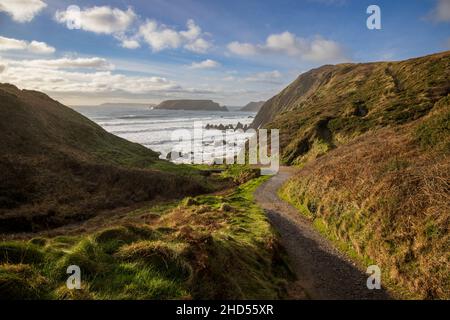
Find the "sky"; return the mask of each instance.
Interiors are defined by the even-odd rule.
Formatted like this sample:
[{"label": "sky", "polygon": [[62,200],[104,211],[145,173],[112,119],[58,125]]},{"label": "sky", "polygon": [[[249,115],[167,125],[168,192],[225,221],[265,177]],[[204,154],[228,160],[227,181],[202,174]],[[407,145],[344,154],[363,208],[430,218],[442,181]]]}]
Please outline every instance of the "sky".
[{"label": "sky", "polygon": [[[229,107],[243,105],[249,102],[270,99],[302,73],[325,64],[395,60],[399,60],[450,50],[450,0],[244,0],[148,0],[144,1],[118,0],[114,1],[30,0],[0,0],[0,81],[14,84],[21,88],[39,90],[68,105],[91,105],[109,102],[157,103],[169,99],[211,99]],[[381,29],[368,29],[366,21],[373,14],[366,11],[371,4],[380,7]]]}]

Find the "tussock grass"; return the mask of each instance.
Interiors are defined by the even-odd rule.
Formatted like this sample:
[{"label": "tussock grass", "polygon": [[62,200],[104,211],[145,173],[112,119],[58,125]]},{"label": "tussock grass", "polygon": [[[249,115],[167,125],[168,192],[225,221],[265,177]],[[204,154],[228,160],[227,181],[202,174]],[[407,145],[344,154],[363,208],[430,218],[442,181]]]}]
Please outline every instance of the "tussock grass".
[{"label": "tussock grass", "polygon": [[187,278],[193,273],[190,265],[183,256],[184,256],[187,249],[187,244],[183,243],[169,243],[159,240],[156,241],[144,241],[136,242],[126,246],[124,246],[116,253],[116,257],[123,261],[127,261],[138,262],[152,267],[152,269],[169,273],[175,277]]},{"label": "tussock grass", "polygon": [[31,266],[27,264],[0,264],[0,297],[3,299],[20,299],[24,300],[33,299],[46,298],[46,292],[48,283],[47,279]]},{"label": "tussock grass", "polygon": [[[253,193],[256,187],[267,178],[261,177],[247,182],[228,195],[187,198],[150,225],[129,223],[112,227],[89,234],[74,237],[62,236],[51,238],[35,238],[31,240],[0,243],[0,257],[12,257],[0,259],[0,299],[219,299],[276,299],[284,296],[286,280],[292,276],[286,264],[276,236],[262,210],[254,204]],[[66,270],[69,265],[79,265],[82,273],[82,290],[68,290],[64,284],[68,276]]]},{"label": "tussock grass", "polygon": [[19,89],[9,84],[0,84],[0,129],[2,136],[0,140],[0,233],[34,232],[51,229],[86,220],[117,208],[128,208],[134,205],[152,201],[178,200],[188,195],[196,195],[220,189],[221,184],[202,175],[198,169],[185,165],[178,165],[159,159],[159,154],[143,146],[112,135],[93,122],[69,108],[64,106],[42,93]]},{"label": "tussock grass", "polygon": [[43,254],[35,245],[26,243],[14,242],[0,242],[0,263],[37,263],[43,260]]},{"label": "tussock grass", "polygon": [[286,184],[280,192],[282,196],[296,206],[301,213],[313,220],[315,227],[332,240],[342,249],[365,264],[376,263],[382,268],[385,282],[398,291],[400,296],[426,298],[450,298],[450,258],[449,253],[450,175],[450,84],[450,51],[399,62],[327,65],[304,73],[279,94],[268,101],[255,119],[253,127],[280,128],[281,157],[285,163],[302,167],[301,173]]},{"label": "tussock grass", "polygon": [[[259,127],[280,129],[280,137],[281,157],[284,162],[290,164],[302,164],[321,154],[325,143],[329,150],[365,133],[384,127],[393,127],[413,122],[426,116],[435,110],[437,104],[450,94],[449,77],[450,79],[450,51],[432,55],[404,61],[330,65],[326,65],[302,74],[296,80],[266,103],[254,120],[253,127]],[[439,130],[446,120],[442,118],[443,122],[426,125],[419,134],[423,143],[432,144],[439,140],[438,135],[433,135],[433,127],[443,134],[449,129]],[[322,148],[318,148],[317,143],[322,144]]]},{"label": "tussock grass", "polygon": [[450,135],[450,95],[438,102],[435,108],[431,114],[418,127],[415,131],[415,140],[425,149],[439,149],[446,154],[450,154],[450,142],[448,138]]},{"label": "tussock grass", "polygon": [[252,168],[248,165],[227,165],[229,166],[225,166],[225,170],[221,175],[224,179],[229,178],[233,180],[233,182],[237,183],[238,184],[242,184],[252,179],[259,177],[260,173],[259,169]]},{"label": "tussock grass", "polygon": [[448,104],[445,109],[432,113],[422,121],[396,129],[383,129],[363,136],[306,165],[299,174],[285,185],[280,192],[283,198],[295,205],[300,212],[312,219],[317,229],[336,243],[340,248],[359,260],[363,265],[378,264],[382,270],[385,284],[400,296],[409,298],[448,299],[450,295],[450,257],[448,249],[450,245],[450,160],[446,146],[450,141],[447,129],[449,124]]}]

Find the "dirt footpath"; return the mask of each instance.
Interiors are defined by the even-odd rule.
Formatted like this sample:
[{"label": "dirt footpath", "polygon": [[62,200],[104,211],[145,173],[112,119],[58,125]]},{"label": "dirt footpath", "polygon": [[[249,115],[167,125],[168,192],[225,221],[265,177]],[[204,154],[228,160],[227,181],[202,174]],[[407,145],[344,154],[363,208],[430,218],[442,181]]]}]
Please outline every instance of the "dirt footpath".
[{"label": "dirt footpath", "polygon": [[282,243],[288,254],[291,267],[297,276],[298,280],[290,285],[289,291],[290,299],[391,299],[385,290],[369,290],[366,285],[368,275],[349,259],[335,249],[332,244],[315,230],[313,228],[310,221],[300,215],[297,209],[280,199],[277,194],[278,188],[295,173],[296,169],[288,167],[281,167],[279,173],[258,188],[255,193],[255,198],[258,204],[266,211],[273,226],[280,233]]}]

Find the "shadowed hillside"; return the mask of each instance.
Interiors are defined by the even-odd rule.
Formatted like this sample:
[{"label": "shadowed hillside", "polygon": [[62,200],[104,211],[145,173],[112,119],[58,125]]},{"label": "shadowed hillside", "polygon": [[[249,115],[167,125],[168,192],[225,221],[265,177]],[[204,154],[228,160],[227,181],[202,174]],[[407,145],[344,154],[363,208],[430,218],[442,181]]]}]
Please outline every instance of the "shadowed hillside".
[{"label": "shadowed hillside", "polygon": [[[134,212],[128,212],[128,217],[140,215],[140,221],[124,222],[81,235],[62,235],[55,237],[36,237],[29,240],[0,242],[0,299],[157,299],[278,299],[286,296],[286,282],[294,277],[285,261],[285,254],[278,241],[278,237],[271,227],[263,211],[254,203],[253,192],[266,178],[260,177],[252,180],[221,196],[207,196],[189,197],[174,206],[158,211],[154,208],[142,208]],[[67,269],[69,265],[78,265],[82,271],[82,284],[80,290],[69,290],[66,285]],[[234,175],[238,172],[230,171],[226,174]]]},{"label": "shadowed hillside", "polygon": [[0,84],[0,132],[2,137],[0,144],[0,232],[36,231],[86,219],[102,211],[127,206],[138,202],[181,197],[187,194],[197,194],[206,190],[205,183],[196,170],[180,167],[158,159],[158,154],[140,145],[132,143],[108,133],[96,124],[71,109],[64,106],[42,93],[19,89],[11,85]]},{"label": "shadowed hillside", "polygon": [[278,95],[266,103],[254,122],[255,127],[280,128],[282,153],[285,162],[302,166],[302,170],[281,189],[280,195],[298,208],[300,213],[309,218],[317,229],[348,254],[361,261],[364,266],[375,264],[382,269],[383,283],[399,296],[419,298],[450,298],[450,274],[448,249],[450,241],[450,80],[450,51],[409,61],[325,66],[305,73]]},{"label": "shadowed hillside", "polygon": [[[284,259],[284,253],[263,211],[253,202],[253,191],[267,178],[259,177],[256,169],[237,167],[225,168],[219,176],[204,177],[199,170],[185,166],[179,166],[160,160],[155,152],[112,135],[81,115],[38,92],[20,90],[10,85],[0,85],[0,131],[4,137],[0,143],[0,236],[9,241],[0,241],[0,299],[255,299],[276,299],[286,296],[286,281],[293,277]],[[69,290],[66,285],[67,266],[78,265],[82,271],[82,286],[80,290]],[[231,185],[237,187],[232,190],[221,190],[220,195],[203,195],[181,199],[184,195],[204,193]]]}]

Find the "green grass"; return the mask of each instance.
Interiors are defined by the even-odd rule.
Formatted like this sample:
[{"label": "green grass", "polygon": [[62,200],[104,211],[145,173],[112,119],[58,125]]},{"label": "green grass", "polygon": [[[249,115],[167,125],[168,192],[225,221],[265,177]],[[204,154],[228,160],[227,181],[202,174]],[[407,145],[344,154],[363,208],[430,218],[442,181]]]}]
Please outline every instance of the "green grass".
[{"label": "green grass", "polygon": [[71,109],[62,105],[41,93],[22,90],[10,85],[2,84],[0,88],[0,101],[2,137],[0,141],[0,171],[2,175],[0,182],[0,214],[2,221],[0,225],[0,232],[12,233],[19,232],[36,232],[88,219],[107,210],[132,207],[152,201],[163,201],[178,200],[186,196],[213,192],[222,188],[223,182],[207,178],[199,169],[185,165],[177,165],[159,158],[159,154],[143,146],[110,134],[92,121]]},{"label": "green grass", "polygon": [[194,166],[183,164],[175,164],[165,160],[158,160],[149,165],[150,168],[173,173],[184,175],[198,175],[199,173],[199,169]]},{"label": "green grass", "polygon": [[18,242],[4,242],[0,244],[0,263],[37,263],[43,261],[43,255],[39,248],[32,244],[26,244]]},{"label": "green grass", "polygon": [[338,239],[338,237],[334,236],[333,233],[328,224],[325,220],[317,216],[316,211],[317,209],[316,204],[316,200],[311,199],[305,195],[302,195],[298,197],[292,197],[292,190],[289,188],[294,187],[288,182],[279,190],[278,194],[280,198],[296,207],[300,214],[312,221],[312,224],[317,231],[330,240],[342,251],[351,257],[363,262],[365,259],[358,256],[353,248],[349,244],[342,241]]},{"label": "green grass", "polygon": [[425,149],[440,149],[448,153],[450,149],[450,95],[442,103],[443,108],[442,112],[437,113],[432,115],[428,118],[416,129],[415,134],[415,138],[418,143]]},{"label": "green grass", "polygon": [[260,174],[260,170],[258,169],[252,168],[248,165],[226,165],[222,167],[224,167],[224,171],[222,172],[221,177],[226,179],[228,178],[232,180],[233,180],[233,182],[241,184],[259,176]]},{"label": "green grass", "polygon": [[[266,104],[265,112],[258,114],[254,124],[268,129],[273,128],[280,129],[281,160],[289,164],[298,164],[308,157],[314,157],[315,151],[313,145],[317,139],[323,139],[331,145],[344,144],[363,134],[384,127],[396,127],[413,122],[434,112],[438,103],[449,105],[448,90],[449,71],[447,66],[450,59],[450,54],[447,52],[405,61],[388,63],[384,62],[363,64],[341,64],[333,66],[327,65],[304,73]],[[437,127],[447,126],[448,118],[439,124],[435,123],[423,128],[419,134],[421,143],[427,145],[433,145],[439,142],[439,136],[435,134]]]},{"label": "green grass", "polygon": [[[311,220],[314,228],[321,234],[330,241],[343,253],[356,262],[363,268],[377,263],[370,257],[354,247],[348,236],[340,233],[339,226],[344,224],[347,231],[351,230],[352,235],[354,234],[353,230],[358,228],[365,224],[364,217],[360,215],[360,220],[354,218],[359,215],[349,211],[347,214],[340,214],[339,211],[341,208],[336,207],[336,219],[330,219],[326,220],[315,213],[315,210],[311,210],[312,206],[316,206],[317,201],[309,199],[306,195],[293,197],[292,189],[289,189],[296,186],[291,182],[289,182],[280,189],[279,194],[280,198],[290,203],[296,207],[302,215]],[[383,281],[389,281],[385,275]]]},{"label": "green grass", "polygon": [[[295,206],[301,214],[311,220],[314,228],[331,241],[339,249],[359,264],[363,269],[370,265],[377,264],[383,271],[383,284],[396,297],[403,299],[445,299],[449,293],[449,285],[448,280],[449,270],[445,262],[448,256],[448,203],[444,200],[448,192],[448,159],[438,152],[426,153],[411,140],[401,140],[403,149],[398,149],[399,143],[394,138],[391,146],[385,146],[386,139],[382,139],[376,149],[371,141],[366,144],[376,151],[375,156],[368,157],[367,149],[358,148],[356,152],[352,149],[328,155],[322,162],[318,161],[309,165],[307,169],[287,182],[279,192],[280,197]],[[367,170],[365,166],[370,166],[371,170]]]},{"label": "green grass", "polygon": [[[128,224],[111,227],[88,235],[72,237],[63,236],[52,238],[34,238],[28,241],[0,242],[0,297],[11,299],[184,299],[188,298],[209,299],[275,299],[283,296],[286,281],[291,275],[278,244],[277,238],[264,213],[254,202],[253,192],[268,177],[258,177],[240,186],[230,194],[222,196],[199,196],[161,207],[161,220],[153,225]],[[69,265],[79,265],[82,273],[82,290],[68,290],[64,284],[68,276],[66,270]]]},{"label": "green grass", "polygon": [[48,285],[47,279],[41,275],[39,271],[35,269],[32,265],[22,264],[0,264],[0,299],[12,299],[16,298],[21,299],[45,299],[50,297],[47,295]]}]

